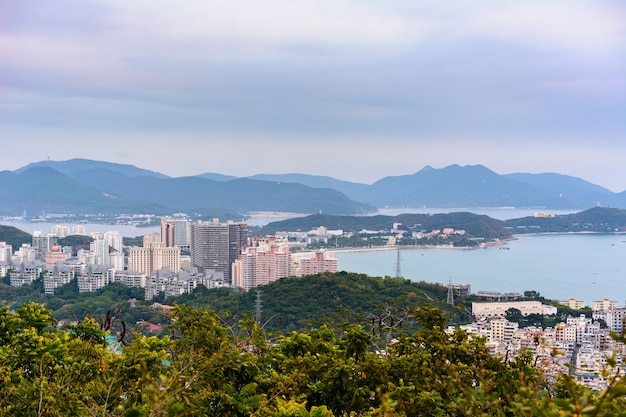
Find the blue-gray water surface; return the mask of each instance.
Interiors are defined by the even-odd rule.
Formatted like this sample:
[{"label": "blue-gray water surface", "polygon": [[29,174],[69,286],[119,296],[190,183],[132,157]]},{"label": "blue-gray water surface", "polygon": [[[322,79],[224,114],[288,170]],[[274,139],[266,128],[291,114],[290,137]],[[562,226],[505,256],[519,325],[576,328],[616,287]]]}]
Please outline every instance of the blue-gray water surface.
[{"label": "blue-gray water surface", "polygon": [[[580,234],[543,234],[520,236],[504,245],[480,249],[401,249],[401,273],[403,277],[412,280],[447,284],[450,279],[455,283],[470,284],[473,291],[522,292],[526,290],[536,290],[547,298],[563,300],[574,298],[588,302],[608,298],[624,305],[626,298],[626,235]],[[337,257],[340,270],[362,273],[373,276],[396,276],[397,252],[393,250],[388,251],[338,252]]]}]

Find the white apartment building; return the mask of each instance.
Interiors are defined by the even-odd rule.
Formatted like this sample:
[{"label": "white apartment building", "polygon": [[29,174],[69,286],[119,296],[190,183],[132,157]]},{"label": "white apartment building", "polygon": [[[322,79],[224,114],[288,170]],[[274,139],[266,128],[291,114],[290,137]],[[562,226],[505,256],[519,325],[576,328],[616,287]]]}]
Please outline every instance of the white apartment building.
[{"label": "white apartment building", "polygon": [[56,225],[51,227],[51,233],[56,235],[60,238],[62,238],[67,237],[70,233],[69,227],[68,226],[60,225]]},{"label": "white apartment building", "polygon": [[45,270],[45,263],[41,262],[35,262],[30,264],[26,264],[22,263],[19,268],[10,273],[10,285],[16,287],[30,284],[40,277],[40,276]]},{"label": "white apartment building", "polygon": [[217,286],[217,281],[213,280],[211,276],[198,272],[197,268],[194,268],[190,271],[184,271],[174,272],[166,267],[152,273],[145,286],[145,296],[146,300],[151,300],[161,292],[168,296],[175,296],[190,293],[199,285],[203,285],[209,288]]},{"label": "white apartment building", "polygon": [[112,282],[114,270],[106,266],[98,265],[93,266],[89,265],[87,269],[87,273],[78,277],[77,280],[79,291],[80,293],[85,292],[94,292],[104,287]]},{"label": "white apartment building", "polygon": [[54,290],[70,282],[75,278],[75,271],[72,267],[55,264],[52,269],[45,275],[43,279],[44,287],[44,293],[47,295],[54,295]]},{"label": "white apartment building", "polygon": [[556,307],[544,305],[538,301],[512,301],[508,302],[472,302],[472,313],[477,319],[484,318],[491,318],[504,317],[507,310],[513,308],[521,311],[522,315],[526,316],[530,314],[551,315],[558,313]]},{"label": "white apartment building", "polygon": [[0,242],[0,264],[11,264],[12,262],[12,256],[13,252],[12,245],[8,244],[5,242]]},{"label": "white apartment building", "polygon": [[145,288],[146,286],[147,279],[146,275],[139,271],[132,271],[118,270],[116,269],[114,273],[113,280],[114,282],[118,282],[128,287],[137,288]]},{"label": "white apartment building", "polygon": [[611,309],[615,309],[620,307],[618,302],[616,301],[612,301],[606,298],[604,300],[600,301],[592,301],[592,305],[591,307],[594,312],[597,311],[606,311]]},{"label": "white apartment building", "polygon": [[72,227],[71,231],[71,235],[77,235],[86,236],[86,230],[84,226],[80,225],[76,225]]},{"label": "white apartment building", "polygon": [[90,243],[90,251],[93,256],[95,266],[96,265],[109,265],[110,258],[109,255],[109,244],[102,238],[97,238]]},{"label": "white apartment building", "polygon": [[116,231],[108,231],[103,234],[103,238],[108,244],[112,251],[122,253],[123,251],[123,237]]},{"label": "white apartment building", "polygon": [[14,254],[12,257],[12,265],[18,265],[23,263],[26,264],[33,264],[36,260],[36,250],[30,244],[24,243]]},{"label": "white apartment building", "polygon": [[626,308],[614,308],[616,309],[611,309],[606,312],[606,323],[609,329],[614,332],[619,333],[623,330],[624,320],[626,317]]}]

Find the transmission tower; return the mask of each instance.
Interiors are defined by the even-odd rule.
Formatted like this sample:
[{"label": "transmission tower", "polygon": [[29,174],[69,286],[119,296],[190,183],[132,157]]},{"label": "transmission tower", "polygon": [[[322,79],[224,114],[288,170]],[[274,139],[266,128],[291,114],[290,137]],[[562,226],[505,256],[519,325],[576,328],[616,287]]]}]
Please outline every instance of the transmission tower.
[{"label": "transmission tower", "polygon": [[452,306],[454,306],[454,290],[451,278],[449,280],[448,286],[447,299],[447,303]]},{"label": "transmission tower", "polygon": [[401,267],[401,255],[399,247],[397,250],[396,266],[395,277],[398,278],[402,278]]},{"label": "transmission tower", "polygon": [[260,290],[256,290],[256,298],[255,305],[256,315],[256,319],[257,323],[261,324],[262,313],[261,292]]}]

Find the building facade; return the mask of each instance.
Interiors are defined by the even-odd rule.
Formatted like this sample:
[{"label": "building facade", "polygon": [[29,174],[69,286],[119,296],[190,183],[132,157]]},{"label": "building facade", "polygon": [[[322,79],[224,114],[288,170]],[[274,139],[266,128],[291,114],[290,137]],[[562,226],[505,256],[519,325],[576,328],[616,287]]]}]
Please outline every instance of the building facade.
[{"label": "building facade", "polygon": [[161,242],[167,247],[171,247],[175,246],[175,224],[172,218],[162,217],[161,220]]},{"label": "building facade", "polygon": [[233,263],[232,272],[232,285],[247,290],[276,281],[277,280],[289,276],[290,268],[290,250],[287,245],[271,244],[267,244],[256,247],[245,248],[237,260]]},{"label": "building facade", "polygon": [[544,305],[538,301],[513,301],[509,302],[490,302],[482,303],[472,302],[472,314],[477,318],[488,318],[505,317],[506,311],[512,308],[520,311],[524,317],[530,314],[551,315],[556,314],[557,310],[556,307]]},{"label": "building facade", "polygon": [[199,222],[191,224],[191,243],[190,247],[191,255],[191,264],[201,272],[212,270],[224,275],[224,284],[230,285],[232,283],[231,270],[232,265],[238,258],[241,251],[247,244],[247,239],[248,231],[247,224],[230,222],[221,224],[217,218],[210,222]]},{"label": "building facade", "polygon": [[166,267],[175,272],[180,271],[180,248],[176,247],[166,247],[164,243],[156,240],[154,236],[145,236],[143,243],[143,247],[130,247],[128,270],[133,271],[137,271],[149,276],[152,272],[160,269]]},{"label": "building facade", "polygon": [[295,276],[300,276],[316,274],[327,272],[337,272],[338,262],[335,254],[324,250],[320,250],[315,252],[292,254],[292,261],[290,275]]}]

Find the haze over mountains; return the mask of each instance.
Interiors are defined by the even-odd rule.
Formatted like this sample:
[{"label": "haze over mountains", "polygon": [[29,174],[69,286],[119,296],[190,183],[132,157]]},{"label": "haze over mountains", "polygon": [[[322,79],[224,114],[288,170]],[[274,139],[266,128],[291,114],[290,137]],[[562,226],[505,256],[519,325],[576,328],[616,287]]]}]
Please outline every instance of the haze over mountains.
[{"label": "haze over mountains", "polygon": [[598,205],[626,208],[626,191],[617,193],[579,178],[552,173],[500,175],[481,165],[467,166],[452,165],[441,169],[426,167],[413,174],[383,178],[370,185],[344,181],[330,177],[301,174],[287,174],[277,175],[261,174],[246,178],[239,178],[213,173],[206,173],[191,177],[172,178],[160,173],[128,165],[82,159],[73,159],[65,161],[43,161],[30,164],[14,171],[0,171],[0,215],[20,215],[25,209],[32,213],[44,212],[55,213],[143,213],[166,214],[180,211],[205,213],[218,211],[236,214],[258,211],[340,214],[344,215],[373,213],[379,207],[432,207],[457,208],[488,207],[540,207],[558,209],[584,209]]}]

